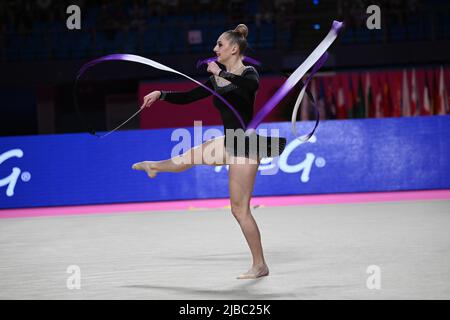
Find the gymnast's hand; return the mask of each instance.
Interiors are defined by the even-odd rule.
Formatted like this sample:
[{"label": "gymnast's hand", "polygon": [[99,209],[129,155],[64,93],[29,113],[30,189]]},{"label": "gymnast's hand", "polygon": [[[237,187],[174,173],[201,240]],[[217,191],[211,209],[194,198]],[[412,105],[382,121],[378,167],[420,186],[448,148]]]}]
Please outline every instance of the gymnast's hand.
[{"label": "gymnast's hand", "polygon": [[207,71],[210,72],[215,75],[218,76],[221,70],[221,69],[215,62],[212,62],[208,63],[208,66]]},{"label": "gymnast's hand", "polygon": [[153,91],[144,97],[142,107],[141,105],[141,109],[146,107],[150,107],[151,103],[152,104],[159,99],[161,95],[161,91]]}]

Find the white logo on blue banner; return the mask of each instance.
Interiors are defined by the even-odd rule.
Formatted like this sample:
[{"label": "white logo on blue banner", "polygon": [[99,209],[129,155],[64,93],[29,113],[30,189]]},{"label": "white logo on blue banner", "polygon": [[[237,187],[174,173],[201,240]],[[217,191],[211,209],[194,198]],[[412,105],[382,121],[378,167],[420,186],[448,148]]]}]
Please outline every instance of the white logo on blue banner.
[{"label": "white logo on blue banner", "polygon": [[[274,175],[280,170],[286,173],[296,173],[301,172],[300,179],[304,184],[310,180],[310,174],[314,163],[319,168],[323,168],[327,163],[323,157],[316,157],[315,153],[307,152],[304,160],[294,165],[288,164],[289,157],[295,149],[306,142],[296,139],[288,143],[284,151],[279,157],[273,158],[263,158],[258,169],[261,173],[261,175]],[[305,143],[316,143],[318,138],[314,135]],[[223,166],[216,166],[214,169],[216,173],[220,172]],[[225,168],[229,169],[228,164]]]},{"label": "white logo on blue banner", "polygon": [[[10,175],[0,180],[0,187],[7,186],[6,193],[7,197],[13,197],[15,188],[18,179],[21,173],[21,169],[17,167],[14,167]],[[14,157],[22,158],[24,154],[21,149],[13,149],[0,155],[0,165],[7,160]],[[22,176],[23,180],[27,182],[30,178],[30,175],[27,171]]]}]

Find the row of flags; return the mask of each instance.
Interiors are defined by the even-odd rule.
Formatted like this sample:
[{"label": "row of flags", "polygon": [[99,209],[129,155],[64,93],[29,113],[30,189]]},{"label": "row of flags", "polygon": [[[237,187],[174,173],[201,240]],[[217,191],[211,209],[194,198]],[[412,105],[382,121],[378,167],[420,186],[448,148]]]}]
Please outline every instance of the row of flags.
[{"label": "row of flags", "polygon": [[[418,68],[395,71],[348,72],[325,76],[315,76],[310,85],[310,90],[316,101],[316,105],[319,109],[321,119],[375,118],[409,116],[443,115],[450,114],[450,68],[441,67],[437,68]],[[315,112],[306,96],[302,101],[301,120],[315,120]]]}]

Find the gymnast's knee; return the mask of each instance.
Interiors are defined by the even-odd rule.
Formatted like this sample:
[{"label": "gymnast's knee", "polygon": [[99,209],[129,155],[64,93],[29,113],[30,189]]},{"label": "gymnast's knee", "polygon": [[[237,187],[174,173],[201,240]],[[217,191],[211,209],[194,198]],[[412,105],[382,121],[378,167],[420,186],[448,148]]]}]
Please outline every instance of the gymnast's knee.
[{"label": "gymnast's knee", "polygon": [[250,213],[250,207],[249,203],[240,201],[234,202],[233,200],[231,203],[231,212],[238,222],[247,217]]},{"label": "gymnast's knee", "polygon": [[186,170],[192,167],[194,165],[193,164],[190,158],[191,158],[189,154],[187,153],[171,158],[171,160],[175,167],[174,171],[177,172],[181,172]]}]

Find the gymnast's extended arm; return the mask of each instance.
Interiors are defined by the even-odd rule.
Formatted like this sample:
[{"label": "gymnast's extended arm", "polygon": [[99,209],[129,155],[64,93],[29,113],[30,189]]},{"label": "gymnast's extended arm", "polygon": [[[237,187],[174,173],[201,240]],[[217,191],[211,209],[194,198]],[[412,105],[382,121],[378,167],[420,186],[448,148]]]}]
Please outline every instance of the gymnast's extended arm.
[{"label": "gymnast's extended arm", "polygon": [[[205,98],[213,94],[201,86],[198,86],[193,89],[189,91],[182,91],[184,92],[176,91],[161,91],[161,95],[158,100],[168,101],[166,102],[177,104],[188,104],[195,101]],[[211,80],[209,79],[202,84],[213,90],[213,86]]]}]

